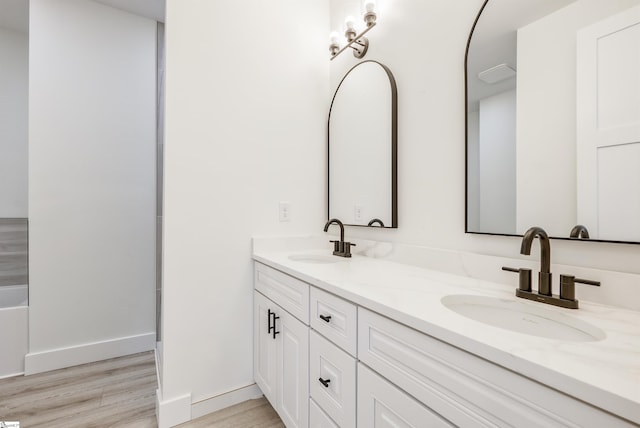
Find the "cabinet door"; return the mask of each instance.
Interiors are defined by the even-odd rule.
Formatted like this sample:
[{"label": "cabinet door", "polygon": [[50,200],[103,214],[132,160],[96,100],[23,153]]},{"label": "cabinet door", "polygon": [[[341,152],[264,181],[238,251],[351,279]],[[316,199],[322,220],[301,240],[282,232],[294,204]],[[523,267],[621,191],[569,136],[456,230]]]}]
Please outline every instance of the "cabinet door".
[{"label": "cabinet door", "polygon": [[254,291],[254,380],[271,404],[276,408],[277,366],[277,336],[275,340],[269,328],[273,322],[273,316],[269,316],[269,311],[274,312],[278,306],[258,292]]},{"label": "cabinet door", "polygon": [[309,428],[340,428],[337,424],[336,425],[312,399],[308,402],[310,403],[309,416],[310,421],[309,424]]},{"label": "cabinet door", "polygon": [[356,420],[356,362],[354,358],[321,336],[315,331],[310,332],[310,356],[309,360],[310,382],[310,395],[321,407],[340,427],[354,427]]},{"label": "cabinet door", "polygon": [[306,428],[308,424],[309,388],[309,328],[287,312],[278,307],[276,325],[278,342],[277,411],[287,428]]},{"label": "cabinet door", "polygon": [[434,428],[452,428],[451,424],[384,379],[360,363],[358,363],[358,404],[357,427],[362,428],[421,428],[425,427]]}]

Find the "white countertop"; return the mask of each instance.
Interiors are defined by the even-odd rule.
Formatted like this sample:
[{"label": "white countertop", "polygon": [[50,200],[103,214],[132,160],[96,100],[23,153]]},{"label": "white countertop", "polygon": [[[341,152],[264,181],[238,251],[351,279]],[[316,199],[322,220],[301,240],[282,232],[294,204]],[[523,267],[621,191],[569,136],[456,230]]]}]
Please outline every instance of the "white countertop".
[{"label": "white countertop", "polygon": [[[619,416],[640,424],[640,312],[581,302],[579,310],[571,310],[515,298],[515,288],[487,281],[379,259],[355,255],[350,259],[339,259],[337,263],[321,264],[290,260],[289,255],[302,253],[331,254],[328,250],[308,250],[254,249],[253,258],[258,261],[441,340]],[[544,306],[545,310],[567,314],[596,326],[606,333],[606,339],[590,342],[569,342],[522,334],[474,321],[450,310],[441,303],[441,298],[454,294],[478,295],[517,300],[529,305]]]}]

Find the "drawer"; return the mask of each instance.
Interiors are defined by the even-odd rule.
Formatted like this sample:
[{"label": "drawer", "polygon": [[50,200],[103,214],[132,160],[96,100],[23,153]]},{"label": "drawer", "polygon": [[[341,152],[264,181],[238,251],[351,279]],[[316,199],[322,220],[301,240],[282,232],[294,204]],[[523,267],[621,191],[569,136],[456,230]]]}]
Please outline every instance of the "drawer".
[{"label": "drawer", "polygon": [[309,428],[341,428],[335,424],[317,404],[310,398],[309,407],[310,411],[309,412]]},{"label": "drawer", "polygon": [[311,327],[333,342],[348,353],[355,357],[357,350],[357,308],[354,304],[328,293],[311,286],[310,293],[310,323]]},{"label": "drawer", "polygon": [[413,398],[382,378],[362,364],[358,364],[358,405],[357,418],[359,428],[421,428],[425,427],[434,428],[449,428],[454,427],[450,423],[418,402]]},{"label": "drawer", "polygon": [[265,265],[255,262],[254,280],[255,288],[275,303],[307,325],[309,324],[309,285],[306,283]]},{"label": "drawer", "polygon": [[356,412],[356,362],[354,358],[312,330],[310,334],[309,366],[310,386],[310,394],[313,399],[339,427],[347,428],[355,426]]},{"label": "drawer", "polygon": [[467,427],[510,426],[572,426],[614,427],[629,426],[627,422],[592,406],[434,338],[365,309],[358,308],[358,358],[369,367],[455,425]]}]

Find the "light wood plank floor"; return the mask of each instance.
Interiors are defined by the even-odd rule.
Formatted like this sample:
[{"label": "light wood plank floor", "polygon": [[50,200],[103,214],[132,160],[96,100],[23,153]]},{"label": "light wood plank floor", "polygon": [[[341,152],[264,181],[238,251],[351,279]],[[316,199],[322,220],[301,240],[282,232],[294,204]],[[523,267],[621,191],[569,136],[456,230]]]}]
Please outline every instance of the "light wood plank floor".
[{"label": "light wood plank floor", "polygon": [[[155,413],[156,372],[153,351],[29,376],[21,376],[0,380],[0,420],[21,422],[21,428],[42,427],[54,428],[101,427],[156,428],[157,424]],[[181,428],[213,427],[218,428],[238,428],[253,427],[268,428],[285,427],[265,398],[245,402],[181,425]]]}]

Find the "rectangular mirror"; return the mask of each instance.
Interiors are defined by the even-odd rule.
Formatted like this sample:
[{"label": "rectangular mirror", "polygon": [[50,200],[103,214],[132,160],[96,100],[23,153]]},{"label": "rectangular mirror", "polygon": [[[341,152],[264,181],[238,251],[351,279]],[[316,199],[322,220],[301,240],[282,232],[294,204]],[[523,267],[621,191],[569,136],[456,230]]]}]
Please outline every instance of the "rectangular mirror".
[{"label": "rectangular mirror", "polygon": [[466,232],[521,236],[530,226],[541,226],[554,238],[568,238],[576,225],[583,225],[591,240],[640,243],[640,74],[640,0],[601,1],[585,0],[486,0],[470,35],[466,59],[467,138],[466,143],[467,177]]}]

